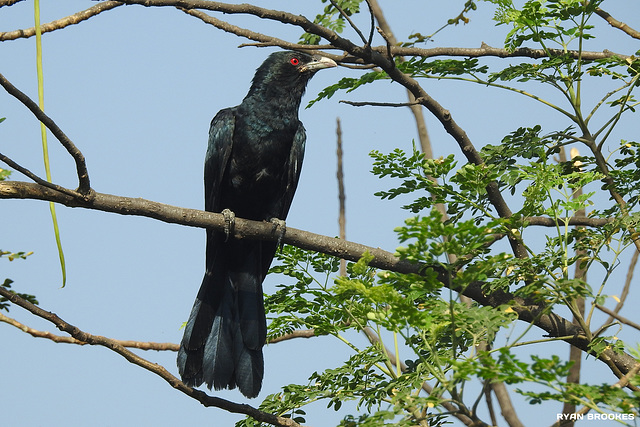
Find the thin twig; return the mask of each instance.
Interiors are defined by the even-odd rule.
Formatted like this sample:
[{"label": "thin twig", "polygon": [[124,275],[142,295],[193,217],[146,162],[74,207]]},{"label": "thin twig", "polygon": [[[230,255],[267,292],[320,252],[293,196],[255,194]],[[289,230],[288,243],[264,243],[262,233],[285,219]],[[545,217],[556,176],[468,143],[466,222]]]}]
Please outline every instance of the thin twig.
[{"label": "thin twig", "polygon": [[640,330],[640,324],[634,322],[622,316],[616,312],[596,303],[596,308],[616,319],[621,322],[621,323],[626,324],[638,330]]},{"label": "thin twig", "polygon": [[264,412],[246,404],[240,404],[209,395],[201,391],[187,386],[179,379],[168,372],[163,366],[149,361],[132,352],[124,347],[118,342],[112,339],[87,333],[68,323],[54,313],[46,311],[39,307],[21,298],[7,289],[0,287],[0,295],[35,315],[52,323],[60,330],[67,333],[76,340],[84,342],[90,345],[97,345],[105,347],[119,354],[131,363],[139,366],[159,376],[176,389],[207,406],[217,407],[230,412],[248,415],[256,420],[277,426],[296,427],[302,427],[290,418],[285,418]]},{"label": "thin twig", "polygon": [[346,12],[334,1],[336,0],[330,0],[331,4],[337,9],[340,14],[349,24],[352,28],[358,35],[362,41],[363,43],[367,44],[367,40],[364,36],[360,30],[350,18]]},{"label": "thin twig", "polygon": [[420,100],[416,100],[413,102],[394,103],[388,102],[369,102],[371,101],[360,102],[345,100],[341,100],[338,102],[357,107],[364,106],[390,107],[402,107],[416,105],[420,105],[421,101]]},{"label": "thin twig", "polygon": [[267,340],[267,344],[273,344],[293,339],[302,338],[311,338],[316,336],[314,329],[309,329],[305,330],[295,330],[290,333],[283,335]]},{"label": "thin twig", "polygon": [[[50,32],[64,28],[71,25],[77,24],[110,9],[123,5],[123,3],[118,1],[104,1],[89,8],[58,20],[43,24],[40,26],[42,33]],[[0,41],[4,41],[13,40],[21,38],[27,38],[35,36],[35,27],[5,32],[0,32]],[[11,5],[17,1],[10,0],[7,4],[0,4],[0,6]]]},{"label": "thin twig", "polygon": [[[623,307],[630,290],[635,268],[637,264],[639,257],[640,253],[638,251],[634,251],[631,259],[629,265],[624,285],[620,295],[619,300],[616,306],[612,311],[617,314]],[[603,325],[607,325],[613,321],[614,317],[610,316],[604,323]]]},{"label": "thin twig", "polygon": [[50,117],[44,113],[34,101],[13,85],[0,73],[0,85],[11,95],[17,99],[31,111],[37,119],[47,127],[63,146],[75,161],[77,174],[79,182],[77,191],[86,199],[90,198],[91,191],[89,177],[84,156],[81,152],[75,145]]},{"label": "thin twig", "polygon": [[52,189],[73,197],[83,198],[84,196],[78,192],[52,183],[46,180],[41,178],[8,157],[1,153],[0,154],[0,160],[15,170],[21,173],[35,182],[39,184]]},{"label": "thin twig", "polygon": [[599,16],[609,23],[613,27],[619,29],[634,38],[640,39],[640,32],[628,26],[627,24],[617,20],[614,18],[607,12],[598,7],[595,12]]},{"label": "thin twig", "polygon": [[[56,343],[63,343],[79,345],[86,345],[89,343],[78,340],[72,337],[57,335],[47,331],[38,330],[28,326],[12,318],[0,313],[0,322],[7,323],[36,338],[42,338],[47,339]],[[143,350],[168,351],[178,352],[180,345],[175,343],[163,343],[128,340],[111,339],[112,341],[117,343],[126,348],[133,348]],[[315,332],[312,328],[308,330],[297,330],[290,333],[267,340],[267,344],[272,344],[297,338],[310,338],[315,336]]]},{"label": "thin twig", "polygon": [[[342,137],[341,123],[340,118],[336,118],[337,124],[336,130],[337,138],[337,172],[338,190],[339,210],[338,214],[339,234],[339,238],[346,240],[346,209],[345,202],[346,200],[344,183],[343,162]],[[346,276],[346,261],[342,258],[340,261],[340,276]]]},{"label": "thin twig", "polygon": [[375,33],[375,20],[376,20],[373,7],[370,1],[371,0],[366,0],[370,16],[370,30],[368,40],[367,38],[366,46],[372,46],[374,33]]},{"label": "thin twig", "polygon": [[[0,314],[0,321],[11,325],[36,338],[44,338],[56,343],[63,343],[79,345],[86,345],[89,343],[78,340],[72,337],[57,335],[47,331],[37,330],[22,323],[1,313]],[[130,348],[134,348],[142,350],[169,351],[177,352],[179,349],[179,345],[174,343],[167,343],[147,342],[128,340],[111,339],[112,341],[117,343],[124,347]]]}]

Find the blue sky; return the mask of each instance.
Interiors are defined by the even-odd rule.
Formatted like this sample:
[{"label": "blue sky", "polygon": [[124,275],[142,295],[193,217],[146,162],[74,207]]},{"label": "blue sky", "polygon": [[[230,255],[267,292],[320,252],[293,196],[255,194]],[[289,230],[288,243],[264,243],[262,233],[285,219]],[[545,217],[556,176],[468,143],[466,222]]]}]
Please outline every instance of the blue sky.
[{"label": "blue sky", "polygon": [[[99,192],[142,198],[189,208],[203,207],[202,168],[209,122],[218,110],[241,102],[256,68],[273,49],[237,48],[244,40],[216,29],[173,8],[119,7],[78,25],[44,35],[45,110],[85,154],[93,188]],[[1,247],[6,250],[35,252],[25,261],[0,261],[2,276],[13,278],[16,290],[36,294],[42,306],[91,334],[144,341],[178,342],[204,272],[204,230],[82,209],[57,207],[68,272],[68,284],[62,288],[48,205],[38,201],[2,200]],[[64,426],[229,425],[242,417],[207,407],[173,390],[167,383],[106,349],[60,344],[33,338],[8,325],[0,325],[0,343],[2,423],[8,426]],[[372,194],[392,185],[371,175],[370,150],[388,152],[398,147],[409,151],[416,134],[412,117],[406,109],[358,108],[338,103],[338,99],[402,102],[407,98],[402,87],[383,81],[352,94],[340,93],[300,112],[307,131],[307,149],[300,184],[287,222],[289,226],[331,236],[338,234],[335,144],[335,117],[342,119],[347,196],[347,239],[392,251],[399,245],[392,230],[410,215],[399,207],[403,203],[382,201]],[[547,126],[563,126],[563,121],[536,102],[508,93],[469,84],[431,80],[423,87],[451,113],[477,146],[498,142],[513,129],[542,122]],[[303,383],[313,371],[335,365],[349,357],[348,349],[329,337],[272,345],[265,348],[266,377],[260,399],[287,383]],[[43,177],[39,124],[31,114],[6,93],[0,93],[0,117],[8,118],[0,126],[0,151]],[[414,32],[429,34],[459,12],[464,2],[408,1],[401,3],[381,2],[399,40]],[[483,3],[468,25],[446,29],[429,46],[479,47],[482,42],[500,48],[507,28],[492,26],[490,6]],[[0,72],[23,91],[36,99],[35,38],[0,43]],[[70,156],[49,136],[53,181],[74,189],[77,180]],[[215,15],[236,24],[295,42],[301,32],[296,28],[248,17]],[[588,50],[608,49],[631,55],[640,45],[602,22],[594,22],[603,35]],[[33,26],[33,3],[26,1],[0,11],[0,32]],[[42,23],[88,8],[96,3],[84,0],[42,3]],[[427,122],[436,157],[459,152],[457,145],[428,114]],[[357,76],[359,72],[341,68],[322,71],[311,81],[303,105],[326,86],[345,76]],[[322,8],[319,2],[261,1],[255,3],[313,17]],[[611,14],[628,20],[632,27],[639,28],[640,4],[621,0],[608,7]],[[336,425],[337,416],[321,404],[309,413],[309,425]],[[52,326],[14,306],[8,315],[37,329],[52,330]],[[176,373],[174,353],[145,352],[141,355]],[[522,414],[539,417],[545,426],[554,422],[555,412],[540,414],[525,404]],[[236,390],[214,394],[233,401],[246,401]],[[283,278],[268,277],[264,290],[270,293]],[[637,123],[626,118],[620,129],[638,131]],[[27,180],[15,172],[12,179]],[[344,34],[356,41],[352,31]],[[413,7],[421,13],[406,13]]]}]

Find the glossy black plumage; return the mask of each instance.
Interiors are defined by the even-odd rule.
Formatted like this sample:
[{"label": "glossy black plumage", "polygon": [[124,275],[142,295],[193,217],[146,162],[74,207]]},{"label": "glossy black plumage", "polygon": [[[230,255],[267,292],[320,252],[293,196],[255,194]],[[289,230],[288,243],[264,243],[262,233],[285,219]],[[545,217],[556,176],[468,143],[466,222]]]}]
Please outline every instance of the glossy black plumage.
[{"label": "glossy black plumage", "polygon": [[[298,117],[298,110],[307,82],[318,69],[336,66],[331,60],[295,52],[284,51],[271,54],[257,70],[249,92],[240,105],[219,111],[211,122],[204,174],[205,186],[205,209],[216,213],[229,208],[237,217],[256,220],[286,219],[299,178],[306,138],[304,128]],[[276,243],[229,238],[223,233],[207,229],[206,272],[186,327],[177,360],[180,374],[184,382],[191,386],[198,386],[204,382],[210,389],[237,388],[247,397],[257,397],[261,387],[264,369],[262,350],[266,336],[266,322],[263,303],[262,284],[276,250]]]}]

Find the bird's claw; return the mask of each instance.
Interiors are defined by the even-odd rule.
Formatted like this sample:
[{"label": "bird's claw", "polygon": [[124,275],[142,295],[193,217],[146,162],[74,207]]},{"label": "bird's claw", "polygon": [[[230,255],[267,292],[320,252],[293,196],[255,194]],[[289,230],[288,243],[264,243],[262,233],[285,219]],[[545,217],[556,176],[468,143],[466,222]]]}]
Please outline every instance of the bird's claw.
[{"label": "bird's claw", "polygon": [[277,247],[281,250],[283,245],[282,240],[283,238],[286,233],[286,222],[283,220],[276,218],[272,218],[268,221],[273,224],[272,233],[276,233],[276,230],[280,229],[279,233],[278,234]]},{"label": "bird's claw", "polygon": [[235,213],[229,209],[225,209],[221,211],[222,215],[223,215],[225,224],[224,225],[225,243],[229,238],[235,226]]}]

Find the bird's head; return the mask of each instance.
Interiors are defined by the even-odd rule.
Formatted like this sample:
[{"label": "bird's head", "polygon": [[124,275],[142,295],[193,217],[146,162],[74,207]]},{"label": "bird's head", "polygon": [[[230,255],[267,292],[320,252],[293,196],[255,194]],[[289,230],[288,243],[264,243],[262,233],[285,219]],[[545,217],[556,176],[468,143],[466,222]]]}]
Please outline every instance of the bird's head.
[{"label": "bird's head", "polygon": [[310,78],[319,70],[338,66],[332,59],[316,55],[311,55],[304,53],[292,51],[280,51],[271,54],[256,71],[249,94],[259,91],[290,91],[301,96]]}]

